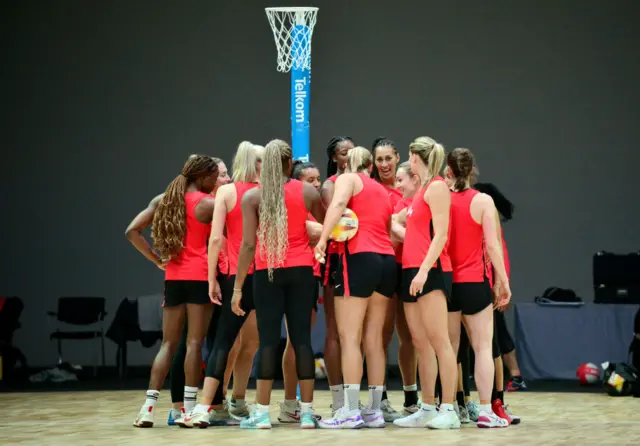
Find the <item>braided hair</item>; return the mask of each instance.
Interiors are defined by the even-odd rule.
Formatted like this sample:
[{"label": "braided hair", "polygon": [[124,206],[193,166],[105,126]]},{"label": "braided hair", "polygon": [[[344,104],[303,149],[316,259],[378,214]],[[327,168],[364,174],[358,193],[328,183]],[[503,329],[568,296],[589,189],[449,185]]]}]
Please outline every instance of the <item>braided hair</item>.
[{"label": "braided hair", "polygon": [[218,173],[218,163],[214,157],[200,155],[192,155],[185,164],[181,173],[168,186],[154,214],[152,229],[152,236],[154,247],[162,259],[168,259],[177,254],[182,249],[186,231],[186,213],[185,194],[188,185],[201,178]]},{"label": "braided hair", "polygon": [[337,173],[338,169],[337,161],[332,160],[340,144],[345,141],[348,141],[355,145],[355,143],[351,137],[347,136],[335,136],[329,140],[326,150],[327,155],[328,159],[327,168],[327,178]]}]

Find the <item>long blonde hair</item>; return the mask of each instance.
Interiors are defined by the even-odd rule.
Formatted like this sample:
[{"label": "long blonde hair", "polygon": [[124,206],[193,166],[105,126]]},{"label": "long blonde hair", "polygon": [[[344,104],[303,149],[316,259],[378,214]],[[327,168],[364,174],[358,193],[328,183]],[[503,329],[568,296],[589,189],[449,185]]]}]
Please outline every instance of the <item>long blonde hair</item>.
[{"label": "long blonde hair", "polygon": [[347,172],[356,173],[362,172],[366,170],[371,166],[373,162],[373,158],[371,152],[365,148],[361,146],[357,146],[349,150],[348,155],[348,165],[346,170]]},{"label": "long blonde hair", "polygon": [[250,182],[255,181],[257,174],[256,163],[257,159],[256,148],[250,141],[244,141],[239,144],[233,160],[232,168],[233,172],[232,179],[237,182]]},{"label": "long blonde hair", "polygon": [[429,137],[423,136],[415,139],[410,145],[410,153],[417,155],[427,167],[427,177],[421,179],[423,185],[429,183],[432,179],[440,174],[445,158],[445,154],[444,147],[439,143]]},{"label": "long blonde hair", "polygon": [[288,248],[288,218],[284,192],[284,184],[286,180],[284,169],[293,156],[290,146],[282,140],[272,140],[265,147],[260,175],[261,191],[261,199],[259,217],[258,239],[260,244],[260,255],[267,264],[269,279],[273,281],[273,270],[283,266]]}]

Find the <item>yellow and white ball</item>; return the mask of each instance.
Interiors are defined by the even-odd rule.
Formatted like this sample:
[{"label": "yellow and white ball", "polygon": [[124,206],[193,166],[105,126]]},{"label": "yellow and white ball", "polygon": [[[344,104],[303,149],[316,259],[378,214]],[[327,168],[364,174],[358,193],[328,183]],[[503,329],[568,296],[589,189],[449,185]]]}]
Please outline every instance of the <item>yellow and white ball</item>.
[{"label": "yellow and white ball", "polygon": [[349,240],[355,236],[357,232],[358,228],[358,217],[352,210],[347,208],[343,213],[339,221],[333,229],[330,235],[331,239],[338,242],[343,242]]}]

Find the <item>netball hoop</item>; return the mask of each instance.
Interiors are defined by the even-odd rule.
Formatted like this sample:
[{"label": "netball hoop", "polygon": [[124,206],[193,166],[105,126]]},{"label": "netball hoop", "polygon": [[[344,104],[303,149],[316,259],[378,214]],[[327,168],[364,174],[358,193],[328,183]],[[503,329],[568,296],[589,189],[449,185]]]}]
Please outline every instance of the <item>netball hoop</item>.
[{"label": "netball hoop", "polygon": [[313,31],[316,23],[318,7],[273,7],[265,9],[273,34],[277,49],[277,71],[282,72],[291,72],[291,119],[293,156],[295,160],[309,161],[309,113],[310,91],[311,44]]}]

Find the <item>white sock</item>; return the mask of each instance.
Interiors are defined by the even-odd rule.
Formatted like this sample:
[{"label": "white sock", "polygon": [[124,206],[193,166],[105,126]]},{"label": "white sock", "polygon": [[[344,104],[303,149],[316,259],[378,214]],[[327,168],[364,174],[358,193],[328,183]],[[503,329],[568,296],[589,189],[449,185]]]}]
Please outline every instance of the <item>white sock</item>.
[{"label": "white sock", "polygon": [[431,405],[423,403],[421,405],[421,410],[428,411],[433,411],[435,410],[435,406],[433,405]]},{"label": "white sock", "polygon": [[411,385],[403,386],[403,390],[406,391],[418,391],[417,384],[413,384]]},{"label": "white sock", "polygon": [[488,414],[492,414],[493,412],[490,404],[482,404],[478,406],[480,412],[484,412]]},{"label": "white sock", "polygon": [[441,404],[440,407],[440,411],[453,411],[454,409],[452,404]]},{"label": "white sock", "polygon": [[297,399],[293,400],[287,400],[285,399],[284,403],[287,407],[295,409],[297,406],[298,401]]},{"label": "white sock", "polygon": [[349,411],[355,410],[359,410],[359,402],[360,384],[344,384],[344,405]]},{"label": "white sock", "polygon": [[148,390],[146,393],[146,399],[144,405],[144,407],[148,409],[150,407],[155,408],[155,405],[158,399],[160,392],[156,390]]},{"label": "white sock", "polygon": [[211,406],[210,405],[206,405],[198,404],[193,408],[193,412],[200,413],[205,413],[209,412]]},{"label": "white sock", "polygon": [[267,412],[268,414],[270,405],[265,405],[257,404],[256,402],[256,412],[263,413]]},{"label": "white sock", "polygon": [[304,413],[312,412],[313,411],[312,407],[312,403],[307,403],[301,402],[300,404],[301,408],[301,412]]},{"label": "white sock", "polygon": [[372,410],[381,410],[381,403],[384,390],[384,386],[369,386],[369,408]]},{"label": "white sock", "polygon": [[330,386],[331,396],[332,394],[333,409],[336,410],[342,408],[344,405],[344,388],[343,384],[338,384],[340,385]]},{"label": "white sock", "polygon": [[176,418],[180,416],[181,414],[181,409],[172,408],[171,410],[171,414],[172,418]]},{"label": "white sock", "polygon": [[184,408],[186,413],[188,413],[195,407],[196,403],[196,398],[198,387],[184,386]]}]

